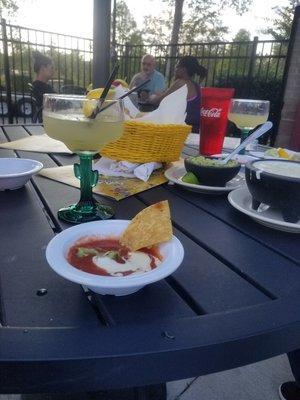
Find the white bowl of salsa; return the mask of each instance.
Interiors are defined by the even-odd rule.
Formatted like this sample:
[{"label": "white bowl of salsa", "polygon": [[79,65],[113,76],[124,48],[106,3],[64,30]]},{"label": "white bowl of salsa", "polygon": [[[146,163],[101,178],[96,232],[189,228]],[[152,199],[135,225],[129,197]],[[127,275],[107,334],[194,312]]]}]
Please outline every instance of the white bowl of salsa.
[{"label": "white bowl of salsa", "polygon": [[[150,249],[142,249],[134,254],[124,255],[124,259],[132,261],[129,268],[118,258],[123,256],[122,251],[116,251],[118,239],[131,221],[125,220],[107,220],[87,223],[75,226],[65,230],[54,237],[49,243],[46,250],[46,258],[50,266],[56,273],[69,280],[85,286],[96,293],[120,296],[134,293],[149,284],[160,280],[172,274],[181,264],[184,254],[184,250],[180,241],[173,235],[171,240],[160,244]],[[149,264],[145,261],[149,258]],[[137,264],[141,263],[141,269]]]}]

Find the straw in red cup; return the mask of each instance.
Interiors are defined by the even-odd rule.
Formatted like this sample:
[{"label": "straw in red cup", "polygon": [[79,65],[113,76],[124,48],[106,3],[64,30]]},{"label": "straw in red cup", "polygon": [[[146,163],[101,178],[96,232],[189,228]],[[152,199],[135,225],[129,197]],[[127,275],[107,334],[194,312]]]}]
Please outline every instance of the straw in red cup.
[{"label": "straw in red cup", "polygon": [[205,155],[210,155],[222,153],[223,144],[228,121],[228,113],[231,99],[234,95],[234,88],[223,88],[205,87],[201,89],[201,98],[202,106],[201,104],[200,133],[200,154]]}]

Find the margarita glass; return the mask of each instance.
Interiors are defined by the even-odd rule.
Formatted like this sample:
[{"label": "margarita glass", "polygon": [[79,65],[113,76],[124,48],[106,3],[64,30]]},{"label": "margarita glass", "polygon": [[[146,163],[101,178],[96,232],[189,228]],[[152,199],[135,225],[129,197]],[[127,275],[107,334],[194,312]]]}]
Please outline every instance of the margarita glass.
[{"label": "margarita glass", "polygon": [[[268,120],[270,103],[269,101],[260,100],[240,99],[231,99],[230,109],[229,110],[228,119],[234,123],[241,131],[241,142],[245,140],[248,136],[251,130],[252,130],[257,126],[264,123]],[[241,151],[244,152],[245,150]]]},{"label": "margarita glass", "polygon": [[111,106],[97,114],[96,118],[92,119],[85,116],[90,115],[92,110],[97,104],[97,100],[89,100],[82,96],[50,94],[44,94],[43,119],[44,127],[47,134],[54,139],[61,141],[73,152],[79,155],[80,163],[74,164],[74,171],[75,175],[80,181],[81,196],[78,204],[73,204],[58,211],[58,217],[63,220],[75,224],[92,221],[100,219],[107,219],[112,217],[114,213],[111,207],[101,204],[94,199],[92,193],[92,188],[98,183],[98,171],[92,171],[92,162],[93,156],[101,150],[105,145],[118,139],[122,134],[123,130],[124,112],[122,100],[108,100],[103,104],[103,108],[109,105]]}]

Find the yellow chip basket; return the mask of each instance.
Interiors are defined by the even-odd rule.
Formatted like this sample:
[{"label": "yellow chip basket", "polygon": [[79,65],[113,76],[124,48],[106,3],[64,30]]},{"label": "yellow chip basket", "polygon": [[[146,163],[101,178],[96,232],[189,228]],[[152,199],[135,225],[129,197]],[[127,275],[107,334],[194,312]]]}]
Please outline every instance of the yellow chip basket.
[{"label": "yellow chip basket", "polygon": [[151,162],[169,162],[178,160],[185,140],[191,131],[191,126],[187,125],[167,124],[157,124],[144,122],[130,121],[124,122],[124,128],[122,136],[116,141],[105,146],[101,151],[101,155],[118,161],[123,160],[140,163]]}]

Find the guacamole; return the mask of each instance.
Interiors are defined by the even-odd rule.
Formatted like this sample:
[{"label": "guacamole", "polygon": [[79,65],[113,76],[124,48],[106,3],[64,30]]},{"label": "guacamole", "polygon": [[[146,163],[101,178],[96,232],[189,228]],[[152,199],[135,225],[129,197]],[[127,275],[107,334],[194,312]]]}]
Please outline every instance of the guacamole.
[{"label": "guacamole", "polygon": [[189,161],[196,165],[207,167],[219,167],[223,168],[230,167],[234,167],[238,166],[238,163],[234,160],[230,160],[225,164],[220,164],[217,159],[209,158],[202,156],[196,156],[194,157],[189,157],[188,160]]}]

